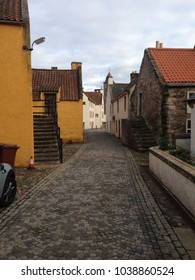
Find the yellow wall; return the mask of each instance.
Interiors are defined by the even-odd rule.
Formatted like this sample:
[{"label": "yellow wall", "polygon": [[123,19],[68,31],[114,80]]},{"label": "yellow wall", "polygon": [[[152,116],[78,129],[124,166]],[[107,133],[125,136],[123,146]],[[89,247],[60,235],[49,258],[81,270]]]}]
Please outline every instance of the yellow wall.
[{"label": "yellow wall", "polygon": [[12,25],[0,24],[0,79],[0,112],[1,116],[0,125],[0,143],[9,143],[18,145],[21,148],[17,151],[15,165],[27,166],[29,162],[29,158],[34,155],[33,130],[32,99],[32,81],[30,53],[23,50],[22,46],[27,44],[29,47],[29,29],[22,26]]},{"label": "yellow wall", "polygon": [[58,105],[58,123],[61,130],[61,137],[64,143],[70,141],[75,142],[83,142],[83,100],[79,100],[81,101],[61,101]]}]

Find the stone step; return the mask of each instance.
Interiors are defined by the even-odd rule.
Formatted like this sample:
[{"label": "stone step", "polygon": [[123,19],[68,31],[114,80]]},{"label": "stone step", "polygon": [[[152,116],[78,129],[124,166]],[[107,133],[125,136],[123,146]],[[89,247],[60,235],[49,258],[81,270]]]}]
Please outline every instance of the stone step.
[{"label": "stone step", "polygon": [[42,116],[34,116],[34,144],[35,162],[59,162],[59,152],[58,148],[57,137],[55,129],[54,122],[52,117]]},{"label": "stone step", "polygon": [[35,162],[38,163],[49,163],[47,162],[54,163],[60,163],[59,156],[58,157],[50,156],[46,155],[48,156],[43,156],[42,158],[40,155],[36,157],[35,155]]},{"label": "stone step", "polygon": [[36,150],[35,153],[35,157],[39,157],[37,156],[41,157],[54,156],[58,158],[59,160],[59,154],[55,149],[55,151],[51,149],[45,150],[47,149],[44,149],[40,150]]},{"label": "stone step", "polygon": [[134,149],[141,151],[148,151],[150,147],[155,146],[156,144],[155,138],[154,138],[143,117],[140,117],[129,121],[130,125],[129,125],[131,133],[131,143]]},{"label": "stone step", "polygon": [[43,148],[41,147],[47,148],[48,146],[48,148],[57,146],[55,147],[59,147],[58,146],[57,140],[52,140],[54,141],[45,141],[39,142],[41,141],[37,141],[34,143],[34,147],[35,149],[38,148]]},{"label": "stone step", "polygon": [[34,127],[34,133],[42,133],[40,132],[45,133],[55,132],[55,131],[54,127],[50,127],[46,126],[47,127],[43,127],[37,126],[39,127]]},{"label": "stone step", "polygon": [[[134,135],[138,137],[149,137],[150,136],[151,138],[151,132],[149,130],[145,131],[136,130],[135,132],[134,130]],[[152,137],[154,138],[153,135]]]},{"label": "stone step", "polygon": [[38,122],[33,124],[34,126],[34,128],[42,128],[47,127],[54,128],[54,123],[50,122],[44,122],[46,121],[42,122],[38,123]]},{"label": "stone step", "polygon": [[139,135],[141,136],[136,135],[135,138],[140,141],[149,142],[155,142],[155,141],[154,137],[150,135],[145,136],[143,135]]},{"label": "stone step", "polygon": [[54,139],[55,138],[56,140],[56,133],[54,132],[46,133],[46,134],[42,132],[40,133],[35,133],[34,135],[34,139],[40,140],[44,139],[43,140],[45,139],[46,140]]}]

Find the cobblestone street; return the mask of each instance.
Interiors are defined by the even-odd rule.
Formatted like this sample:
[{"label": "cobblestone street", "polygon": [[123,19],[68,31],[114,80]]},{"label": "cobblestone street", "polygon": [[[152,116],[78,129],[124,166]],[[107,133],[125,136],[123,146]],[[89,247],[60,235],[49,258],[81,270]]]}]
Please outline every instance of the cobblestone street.
[{"label": "cobblestone street", "polygon": [[58,167],[51,167],[45,177],[30,187],[22,186],[16,200],[9,208],[0,210],[0,259],[77,259],[85,260],[90,259],[97,259],[101,260],[110,259],[141,259],[145,260],[156,259],[190,259],[189,255],[176,234],[167,217],[158,206],[141,174],[136,161],[129,149],[121,145],[119,140],[107,134],[102,130],[87,131],[87,142],[68,160]]}]

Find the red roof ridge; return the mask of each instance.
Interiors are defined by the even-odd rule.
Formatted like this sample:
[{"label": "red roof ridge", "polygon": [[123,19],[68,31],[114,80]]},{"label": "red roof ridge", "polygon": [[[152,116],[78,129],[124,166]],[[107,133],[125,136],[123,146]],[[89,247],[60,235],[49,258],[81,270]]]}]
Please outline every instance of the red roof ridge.
[{"label": "red roof ridge", "polygon": [[157,51],[162,50],[195,50],[194,48],[175,48],[177,47],[173,48],[169,47],[168,49],[168,47],[158,48],[153,47],[149,47],[148,49],[159,50]]}]

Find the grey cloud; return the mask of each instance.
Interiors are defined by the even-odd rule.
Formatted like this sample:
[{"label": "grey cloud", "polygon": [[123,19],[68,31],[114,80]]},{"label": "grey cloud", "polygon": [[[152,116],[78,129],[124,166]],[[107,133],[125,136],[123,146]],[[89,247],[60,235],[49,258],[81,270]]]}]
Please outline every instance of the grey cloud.
[{"label": "grey cloud", "polygon": [[29,0],[29,10],[31,22],[31,37],[34,39],[44,35],[47,38],[45,44],[38,46],[32,55],[33,66],[39,68],[47,68],[53,66],[57,66],[60,68],[69,68],[71,61],[80,60],[83,64],[83,78],[85,87],[93,89],[101,86],[110,68],[113,76],[119,82],[128,82],[130,72],[139,70],[145,47],[154,47],[156,39],[163,42],[165,47],[192,47],[195,43],[192,38],[193,30],[195,23],[195,17],[194,0],[140,0],[136,1],[132,0],[114,0],[110,1],[102,0],[75,0],[71,1],[65,0]]}]

